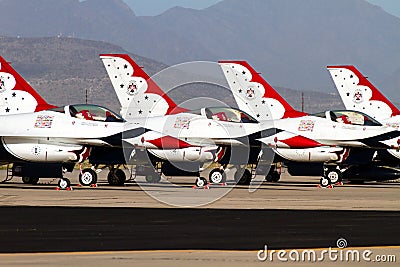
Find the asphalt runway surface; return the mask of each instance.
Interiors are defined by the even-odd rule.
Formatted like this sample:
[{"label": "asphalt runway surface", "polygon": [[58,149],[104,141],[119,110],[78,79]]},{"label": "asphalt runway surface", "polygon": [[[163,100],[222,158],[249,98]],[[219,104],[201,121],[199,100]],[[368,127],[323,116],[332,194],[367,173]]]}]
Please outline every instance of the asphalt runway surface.
[{"label": "asphalt runway surface", "polygon": [[[340,238],[345,238],[349,247],[373,247],[387,253],[385,246],[392,246],[389,251],[399,252],[400,238],[400,202],[399,197],[400,183],[367,183],[363,185],[346,184],[332,189],[317,188],[318,177],[292,177],[285,173],[279,183],[263,183],[254,192],[245,186],[220,186],[216,185],[207,190],[192,189],[194,178],[169,178],[161,183],[142,186],[131,182],[122,187],[108,186],[105,177],[107,173],[101,173],[98,188],[74,187],[73,191],[56,191],[57,180],[42,179],[37,186],[24,184],[17,178],[0,185],[0,266],[19,266],[44,265],[69,266],[69,259],[77,266],[108,266],[112,264],[128,266],[138,262],[145,266],[187,265],[198,266],[238,266],[259,264],[254,254],[266,245],[271,249],[316,248],[336,247],[336,241]],[[73,184],[78,183],[75,172],[70,178]],[[178,189],[171,185],[172,180]],[[175,204],[168,203],[171,199]],[[183,195],[176,194],[182,191]]]},{"label": "asphalt runway surface", "polygon": [[193,209],[126,208],[9,207],[1,207],[0,234],[0,252],[98,251],[127,250],[193,249],[238,250],[257,250],[267,245],[271,248],[296,248],[335,247],[337,239],[345,238],[350,246],[400,245],[400,212],[376,211],[317,211],[295,210],[253,210]]}]

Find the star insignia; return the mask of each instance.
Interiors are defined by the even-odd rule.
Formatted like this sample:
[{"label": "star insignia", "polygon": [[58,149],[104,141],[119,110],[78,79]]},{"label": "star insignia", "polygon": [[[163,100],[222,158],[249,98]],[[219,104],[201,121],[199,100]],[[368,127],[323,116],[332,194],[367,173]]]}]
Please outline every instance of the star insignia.
[{"label": "star insignia", "polygon": [[247,73],[244,71],[242,71],[242,74],[245,75]]},{"label": "star insignia", "polygon": [[238,92],[241,93],[242,93],[242,89],[239,89]]},{"label": "star insignia", "polygon": [[146,95],[144,99],[147,100],[148,100],[149,97]]},{"label": "star insignia", "polygon": [[265,104],[266,101],[264,100],[262,100],[262,104]]},{"label": "star insignia", "polygon": [[7,113],[11,110],[7,107],[5,110]]},{"label": "star insignia", "polygon": [[128,69],[126,68],[128,67],[126,63],[124,66],[124,69]]},{"label": "star insignia", "polygon": [[14,91],[12,94],[12,97],[16,97],[16,93]]},{"label": "star insignia", "polygon": [[256,117],[259,118],[260,116],[260,114],[257,114]]},{"label": "star insignia", "polygon": [[121,83],[120,88],[123,88],[125,86],[122,84]]},{"label": "star insignia", "polygon": [[139,110],[138,113],[141,114],[144,112],[141,110]]}]

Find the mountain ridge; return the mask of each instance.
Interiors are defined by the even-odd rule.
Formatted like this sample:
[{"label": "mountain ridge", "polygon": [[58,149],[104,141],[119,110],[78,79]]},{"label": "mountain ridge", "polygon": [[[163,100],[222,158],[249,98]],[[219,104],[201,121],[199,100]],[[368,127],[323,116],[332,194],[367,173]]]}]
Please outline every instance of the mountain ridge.
[{"label": "mountain ridge", "polygon": [[[99,57],[100,53],[128,53],[151,76],[168,67],[162,63],[130,53],[119,46],[104,42],[71,38],[57,37],[35,38],[20,38],[0,37],[1,46],[0,53],[33,87],[41,95],[51,104],[60,105],[86,103],[86,90],[88,94],[88,103],[98,104],[108,107],[117,112],[120,110],[120,106],[105,69]],[[178,103],[187,101],[194,97],[207,97],[212,96],[229,105],[236,106],[231,92],[222,91],[216,87],[206,86],[192,86],[184,91],[171,91],[171,97]],[[312,92],[304,92],[305,106],[306,111],[313,112],[329,109],[343,107],[338,94],[328,94]],[[296,108],[301,109],[301,92],[296,90],[277,87],[278,91]]]},{"label": "mountain ridge", "polygon": [[171,65],[177,63],[197,60],[244,59],[248,61],[259,71],[267,74],[271,83],[284,87],[302,89],[311,89],[322,92],[335,92],[334,86],[325,70],[327,65],[344,64],[356,65],[362,72],[368,74],[391,99],[400,103],[400,97],[397,93],[399,82],[396,74],[400,66],[400,56],[397,46],[400,41],[400,18],[389,14],[379,7],[362,0],[251,0],[247,1],[235,0],[225,0],[202,10],[176,7],[156,16],[138,16],[121,0],[62,0],[58,1],[46,0],[1,0],[0,8],[4,12],[0,18],[0,35],[30,37],[59,36],[68,36],[114,43],[128,51]]}]

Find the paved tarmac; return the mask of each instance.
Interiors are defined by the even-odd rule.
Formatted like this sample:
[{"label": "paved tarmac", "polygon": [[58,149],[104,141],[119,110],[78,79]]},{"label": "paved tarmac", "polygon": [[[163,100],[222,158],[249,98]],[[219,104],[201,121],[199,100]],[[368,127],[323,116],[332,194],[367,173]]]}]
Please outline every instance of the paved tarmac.
[{"label": "paved tarmac", "polygon": [[289,248],[303,248],[336,246],[337,239],[345,238],[350,246],[377,246],[400,245],[400,211],[321,211],[289,210],[193,209],[123,208],[97,208],[21,207],[0,207],[2,218],[0,222],[0,252],[43,252],[68,251],[149,250],[171,249],[176,250],[186,249],[243,250],[256,250],[267,245],[272,249]]},{"label": "paved tarmac", "polygon": [[[74,191],[56,191],[57,181],[50,179],[41,179],[38,185],[27,185],[22,183],[20,178],[15,178],[11,181],[0,185],[0,202],[2,206],[35,206],[112,207],[134,207],[153,208],[190,207],[228,209],[290,209],[313,210],[373,210],[400,211],[400,182],[386,183],[369,183],[361,185],[347,184],[329,189],[318,188],[318,177],[291,177],[287,173],[283,174],[280,183],[264,183],[255,189],[251,189],[247,186],[235,186],[228,180],[228,186],[213,185],[208,189],[192,189],[194,177],[165,179],[159,184],[140,183],[142,178],[137,178],[140,185],[130,182],[121,187],[107,185],[106,172],[100,174],[99,183],[97,188],[73,186]],[[78,183],[78,173],[69,174],[73,185]]]},{"label": "paved tarmac", "polygon": [[[14,267],[39,266],[55,266],[59,267],[82,266],[108,267],[112,266],[125,267],[139,266],[148,267],[159,267],[172,266],[176,267],[187,266],[195,267],[212,266],[224,267],[263,266],[292,266],[297,267],[320,266],[328,267],[335,266],[351,266],[355,267],[368,266],[398,266],[400,254],[400,247],[367,247],[363,248],[350,248],[342,250],[344,255],[349,255],[347,262],[345,256],[342,260],[338,257],[340,253],[334,254],[329,258],[328,253],[321,257],[323,249],[314,249],[318,260],[312,261],[307,259],[291,260],[288,255],[291,251],[288,250],[285,257],[287,261],[280,260],[274,255],[265,261],[260,261],[257,256],[258,251],[242,251],[192,250],[129,251],[85,252],[61,253],[30,253],[8,254],[0,254],[0,266]],[[350,250],[357,250],[361,259],[351,258],[350,254],[346,254]],[[371,251],[371,255],[363,260],[362,253],[368,250]],[[301,256],[305,250],[297,250]]]},{"label": "paved tarmac", "polygon": [[[349,246],[362,246],[373,247],[387,254],[392,252],[399,257],[400,233],[400,205],[399,197],[400,183],[369,183],[362,185],[347,184],[330,189],[317,188],[318,177],[292,177],[285,173],[279,183],[264,183],[257,187],[234,186],[228,181],[228,186],[212,185],[210,189],[192,189],[193,178],[168,178],[157,184],[144,184],[138,177],[138,183],[128,183],[122,187],[107,186],[105,173],[101,173],[98,188],[78,187],[74,186],[72,191],[56,191],[56,181],[44,179],[37,185],[22,184],[19,177],[0,185],[1,216],[0,225],[0,266],[72,266],[130,266],[137,263],[141,266],[185,266],[189,264],[195,266],[250,266],[263,264],[255,256],[257,251],[267,245],[272,249],[290,248],[335,247],[337,239],[345,238]],[[77,173],[70,175],[73,183],[77,183]],[[335,262],[324,262],[324,266],[335,266]],[[350,266],[363,266],[358,262],[353,262]],[[32,254],[21,254],[21,252],[41,252]],[[61,253],[43,253],[56,250]],[[300,263],[295,264],[299,266],[308,266]]]}]

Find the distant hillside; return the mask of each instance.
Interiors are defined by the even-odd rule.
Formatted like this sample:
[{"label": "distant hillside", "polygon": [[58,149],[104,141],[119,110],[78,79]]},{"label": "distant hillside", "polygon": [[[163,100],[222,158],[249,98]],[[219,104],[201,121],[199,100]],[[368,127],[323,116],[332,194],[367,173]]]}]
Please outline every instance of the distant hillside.
[{"label": "distant hillside", "polygon": [[[84,103],[86,99],[86,89],[88,93],[88,102],[107,106],[118,112],[120,108],[118,101],[103,65],[99,57],[100,53],[129,53],[120,47],[108,43],[70,38],[18,38],[0,37],[0,54],[7,60],[11,62],[13,67],[50,103],[60,105],[75,103]],[[171,92],[171,96],[178,104],[194,97],[212,97],[230,105],[235,105],[233,97],[229,91],[207,85],[194,85]],[[304,97],[305,111],[314,112],[341,107],[341,102],[337,94],[328,94],[313,92],[305,92]],[[144,67],[145,71],[152,75],[167,67],[167,65],[134,54],[130,54],[138,64]],[[301,109],[301,92],[278,87],[277,89],[296,109]]]},{"label": "distant hillside", "polygon": [[196,10],[178,7],[169,10],[158,16],[141,17],[136,15],[122,0],[34,0],[0,0],[0,35],[28,37],[66,36],[110,42],[119,45],[128,51],[169,64],[197,60],[244,59],[252,63],[257,70],[268,75],[268,79],[271,83],[285,87],[324,92],[335,92],[334,88],[325,67],[332,64],[354,64],[364,73],[372,78],[379,87],[394,101],[400,102],[398,72],[400,68],[400,54],[397,47],[400,42],[400,19],[387,13],[382,9],[363,0],[225,0],[203,10]]},{"label": "distant hillside", "polygon": [[[7,60],[11,62],[13,67],[49,102],[58,105],[62,105],[74,103],[84,103],[86,100],[86,89],[88,92],[88,102],[107,106],[119,112],[119,103],[105,69],[99,57],[100,53],[129,53],[118,46],[103,42],[85,40],[70,38],[59,38],[55,37],[43,38],[18,38],[0,37],[0,54]],[[144,66],[147,72],[151,75],[166,67],[164,64],[134,54],[130,54],[140,66]]]}]

